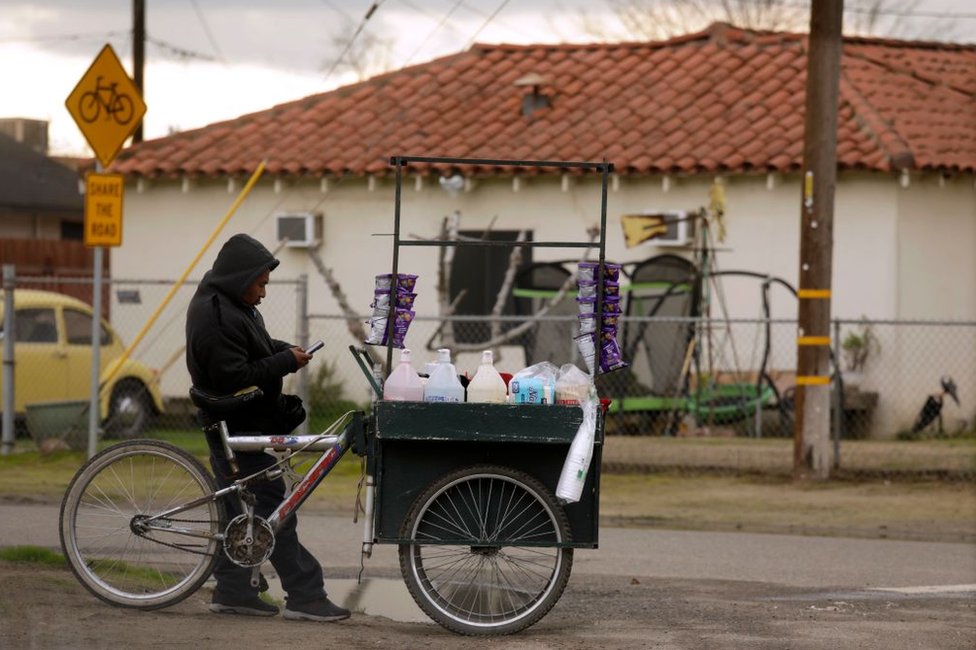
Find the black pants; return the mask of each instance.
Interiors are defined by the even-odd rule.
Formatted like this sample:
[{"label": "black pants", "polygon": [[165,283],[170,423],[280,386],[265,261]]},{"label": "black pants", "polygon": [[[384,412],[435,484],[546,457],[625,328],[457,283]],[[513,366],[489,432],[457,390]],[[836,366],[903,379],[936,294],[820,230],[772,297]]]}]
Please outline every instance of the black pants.
[{"label": "black pants", "polygon": [[[293,514],[285,520],[276,537],[274,550],[270,557],[270,561],[277,573],[290,603],[297,604],[325,598],[322,568],[313,555],[299,542],[297,534],[297,516]],[[248,594],[257,594],[257,588],[250,585],[252,569],[241,567],[231,562],[221,550],[214,572],[217,581],[216,592],[230,596]],[[255,514],[267,518],[283,500],[285,487],[282,479],[256,483],[249,487],[256,498]],[[247,476],[273,465],[277,459],[265,453],[238,453],[236,456],[242,476]],[[222,488],[231,484],[230,468],[222,453],[211,452],[210,460],[218,486]],[[229,519],[241,514],[239,501],[236,497],[225,498]]]}]

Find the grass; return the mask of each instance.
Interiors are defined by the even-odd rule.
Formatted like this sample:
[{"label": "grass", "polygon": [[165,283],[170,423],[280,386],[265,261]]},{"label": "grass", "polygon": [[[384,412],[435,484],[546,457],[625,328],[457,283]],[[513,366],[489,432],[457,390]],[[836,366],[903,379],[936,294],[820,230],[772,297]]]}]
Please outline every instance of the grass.
[{"label": "grass", "polygon": [[[740,457],[765,467],[764,455],[784,456],[789,463],[791,442],[783,440],[703,439],[639,439],[631,437],[609,437],[603,459],[615,445],[614,456],[639,463],[643,452],[657,466],[680,460],[687,471],[663,471],[647,474],[602,474],[600,509],[604,523],[684,529],[740,530],[976,542],[976,486],[972,481],[894,480],[872,479],[798,483],[775,471],[726,476],[694,472],[694,464],[711,465]],[[30,440],[19,441],[14,454],[0,458],[0,493],[9,499],[57,503],[85,457],[84,453],[64,451],[42,456]],[[846,443],[844,458],[871,466],[911,466],[923,462],[971,464],[976,444],[972,439],[947,441]],[[305,507],[316,511],[352,514],[360,475],[360,459],[349,452],[311,497]],[[164,439],[190,452],[207,465],[208,447],[198,431],[172,429],[151,431],[151,437]]]},{"label": "grass", "polygon": [[46,566],[61,567],[66,567],[67,563],[63,555],[45,548],[34,546],[27,545],[5,548],[0,548],[0,560],[19,563],[28,563]]}]

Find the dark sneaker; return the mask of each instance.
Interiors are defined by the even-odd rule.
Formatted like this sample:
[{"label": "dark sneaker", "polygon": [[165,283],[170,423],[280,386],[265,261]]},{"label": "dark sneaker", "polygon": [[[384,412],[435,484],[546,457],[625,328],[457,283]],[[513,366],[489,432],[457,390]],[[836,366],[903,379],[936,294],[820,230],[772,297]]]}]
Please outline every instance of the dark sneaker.
[{"label": "dark sneaker", "polygon": [[287,603],[282,617],[291,620],[304,620],[326,622],[343,620],[350,617],[350,611],[334,604],[326,598],[319,600],[296,604]]},{"label": "dark sneaker", "polygon": [[231,597],[214,593],[210,607],[210,611],[219,613],[269,617],[277,615],[279,611],[278,607],[266,602],[256,595],[239,595]]}]

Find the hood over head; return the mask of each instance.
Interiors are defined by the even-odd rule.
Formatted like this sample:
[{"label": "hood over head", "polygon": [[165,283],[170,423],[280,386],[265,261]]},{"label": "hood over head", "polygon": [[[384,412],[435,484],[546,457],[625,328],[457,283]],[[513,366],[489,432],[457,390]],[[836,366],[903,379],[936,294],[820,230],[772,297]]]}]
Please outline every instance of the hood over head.
[{"label": "hood over head", "polygon": [[205,281],[230,297],[241,300],[247,288],[266,270],[270,272],[276,268],[280,263],[263,244],[247,234],[236,234],[225,242],[218,254],[211,270],[206,274]]}]

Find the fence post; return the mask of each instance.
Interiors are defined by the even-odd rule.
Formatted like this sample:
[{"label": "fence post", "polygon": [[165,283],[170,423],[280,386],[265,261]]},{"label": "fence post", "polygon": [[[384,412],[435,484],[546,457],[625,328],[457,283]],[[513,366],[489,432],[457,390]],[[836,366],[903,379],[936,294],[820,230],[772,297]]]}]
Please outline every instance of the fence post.
[{"label": "fence post", "polygon": [[835,395],[834,404],[833,449],[834,453],[833,468],[837,470],[840,466],[840,439],[843,423],[843,384],[841,376],[841,358],[840,321],[835,318],[832,322],[832,334],[834,361],[834,391]]},{"label": "fence post", "polygon": [[[297,279],[296,290],[296,305],[297,309],[296,320],[296,344],[303,349],[307,348],[309,344],[308,297],[308,274],[300,274]],[[308,400],[308,377],[309,367],[306,368],[297,373],[297,392],[306,408],[307,414],[311,412]],[[300,436],[308,433],[308,416],[297,429]]]},{"label": "fence post", "polygon": [[3,276],[4,301],[3,344],[3,358],[2,375],[3,381],[2,404],[2,445],[0,453],[5,456],[12,452],[15,441],[15,431],[14,370],[15,366],[14,349],[15,332],[14,327],[14,303],[15,269],[12,264],[4,264],[2,272]]}]

